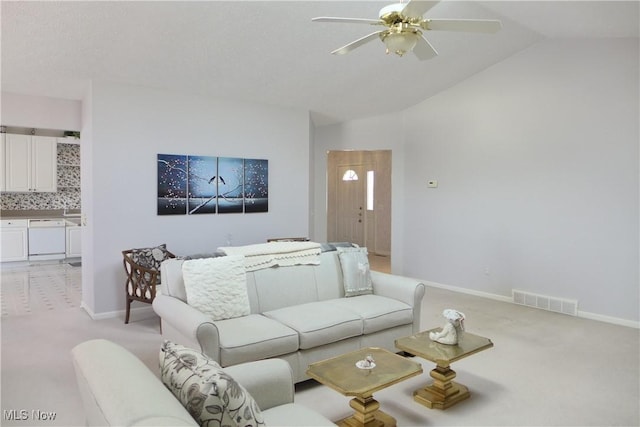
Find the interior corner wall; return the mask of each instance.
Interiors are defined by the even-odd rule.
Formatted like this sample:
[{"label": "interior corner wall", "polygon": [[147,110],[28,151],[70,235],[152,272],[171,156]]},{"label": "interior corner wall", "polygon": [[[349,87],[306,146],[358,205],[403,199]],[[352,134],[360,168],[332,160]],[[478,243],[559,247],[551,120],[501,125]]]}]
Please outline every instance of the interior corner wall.
[{"label": "interior corner wall", "polygon": [[81,185],[82,229],[81,243],[82,251],[82,307],[92,316],[96,309],[96,293],[94,289],[95,282],[94,267],[95,252],[93,219],[94,215],[94,209],[93,196],[95,192],[94,188],[93,159],[93,86],[90,84],[83,99],[81,113],[82,117],[81,140]]},{"label": "interior corner wall", "polygon": [[[403,219],[404,273],[441,284],[509,297],[513,288],[544,295],[578,300],[580,312],[637,322],[639,314],[639,97],[638,38],[634,39],[550,40],[533,46],[406,111],[405,174],[405,214]],[[438,180],[438,188],[427,188],[427,180]]]},{"label": "interior corner wall", "polygon": [[[89,164],[82,167],[91,174],[92,186],[86,199],[90,206],[83,206],[92,238],[89,263],[92,267],[90,271],[83,270],[83,279],[91,282],[95,304],[94,314],[115,312],[124,309],[124,274],[121,251],[132,248],[148,247],[166,243],[169,250],[178,255],[212,252],[221,246],[264,242],[270,237],[309,235],[309,111],[284,109],[163,91],[99,81],[91,84],[91,146]],[[157,215],[157,157],[158,153],[269,159],[269,213],[244,214]]]},{"label": "interior corner wall", "polygon": [[309,231],[307,235],[312,241],[317,241],[315,234],[315,187],[314,183],[315,171],[315,153],[314,149],[315,143],[315,126],[311,117],[309,114],[309,160],[308,158],[309,170],[308,184],[309,190]]},{"label": "interior corner wall", "polygon": [[404,138],[402,134],[402,113],[391,113],[390,114],[336,124],[316,127],[314,143],[315,171],[315,224],[314,235],[317,241],[327,241],[327,152],[334,150],[392,150],[392,155],[391,238],[391,268],[394,273],[403,272],[403,247],[401,243],[401,233],[396,231],[402,230],[402,219],[404,215],[405,198],[404,183]]}]

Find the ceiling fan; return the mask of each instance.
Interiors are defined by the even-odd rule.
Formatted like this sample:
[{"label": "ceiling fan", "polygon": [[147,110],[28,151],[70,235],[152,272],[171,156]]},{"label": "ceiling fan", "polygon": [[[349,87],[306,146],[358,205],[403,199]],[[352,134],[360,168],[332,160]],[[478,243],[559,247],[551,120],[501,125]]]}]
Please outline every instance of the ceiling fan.
[{"label": "ceiling fan", "polygon": [[385,43],[387,54],[392,52],[400,56],[412,51],[421,60],[427,60],[438,55],[437,51],[423,35],[423,31],[437,30],[442,31],[476,32],[483,33],[495,33],[503,27],[500,20],[469,19],[427,19],[422,16],[440,1],[411,0],[406,3],[396,3],[383,7],[379,13],[379,19],[332,17],[316,17],[311,20],[317,22],[354,23],[385,26],[385,29],[371,33],[331,52],[338,55],[345,54],[379,37]]}]

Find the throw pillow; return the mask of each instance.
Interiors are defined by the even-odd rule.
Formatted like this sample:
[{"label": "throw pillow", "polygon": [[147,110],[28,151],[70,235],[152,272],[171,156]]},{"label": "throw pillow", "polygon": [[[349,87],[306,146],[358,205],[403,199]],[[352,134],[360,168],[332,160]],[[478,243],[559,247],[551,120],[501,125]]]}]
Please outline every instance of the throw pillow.
[{"label": "throw pillow", "polygon": [[251,395],[213,360],[200,352],[165,340],[160,352],[160,365],[161,379],[165,385],[183,405],[197,422],[202,426],[233,426],[244,427],[265,425],[260,409]]},{"label": "throw pillow", "polygon": [[373,294],[373,287],[370,272],[370,268],[368,258],[368,253],[366,248],[359,248],[336,247],[338,254],[343,274],[343,284],[346,297],[368,294]]},{"label": "throw pillow", "polygon": [[148,269],[159,271],[161,263],[166,259],[170,258],[169,253],[166,248],[166,244],[162,244],[156,247],[133,249],[130,254],[132,261],[136,264]]},{"label": "throw pillow", "polygon": [[244,255],[218,257],[189,260],[184,261],[182,265],[183,277],[188,304],[208,315],[214,320],[221,320],[244,316],[250,314],[250,307],[246,282],[246,273]]}]

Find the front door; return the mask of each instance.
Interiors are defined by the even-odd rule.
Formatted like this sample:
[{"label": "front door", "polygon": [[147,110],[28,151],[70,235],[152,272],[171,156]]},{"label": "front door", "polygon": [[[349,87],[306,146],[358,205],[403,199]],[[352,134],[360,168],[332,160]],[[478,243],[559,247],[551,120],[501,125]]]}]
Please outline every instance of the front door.
[{"label": "front door", "polygon": [[350,165],[348,166],[340,166],[337,168],[336,221],[336,240],[342,242],[350,242],[355,243],[361,246],[365,246],[366,206],[366,172],[363,166]]}]

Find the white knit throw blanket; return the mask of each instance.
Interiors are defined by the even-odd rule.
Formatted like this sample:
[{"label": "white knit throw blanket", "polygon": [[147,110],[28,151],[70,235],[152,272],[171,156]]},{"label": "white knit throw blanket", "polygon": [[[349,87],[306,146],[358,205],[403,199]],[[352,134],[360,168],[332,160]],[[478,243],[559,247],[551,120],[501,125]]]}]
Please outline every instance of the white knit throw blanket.
[{"label": "white knit throw blanket", "polygon": [[271,242],[265,243],[234,247],[221,247],[217,250],[227,255],[245,255],[245,266],[247,271],[251,271],[278,266],[289,266],[306,264],[309,265],[316,265],[320,264],[321,244],[314,242]]}]

